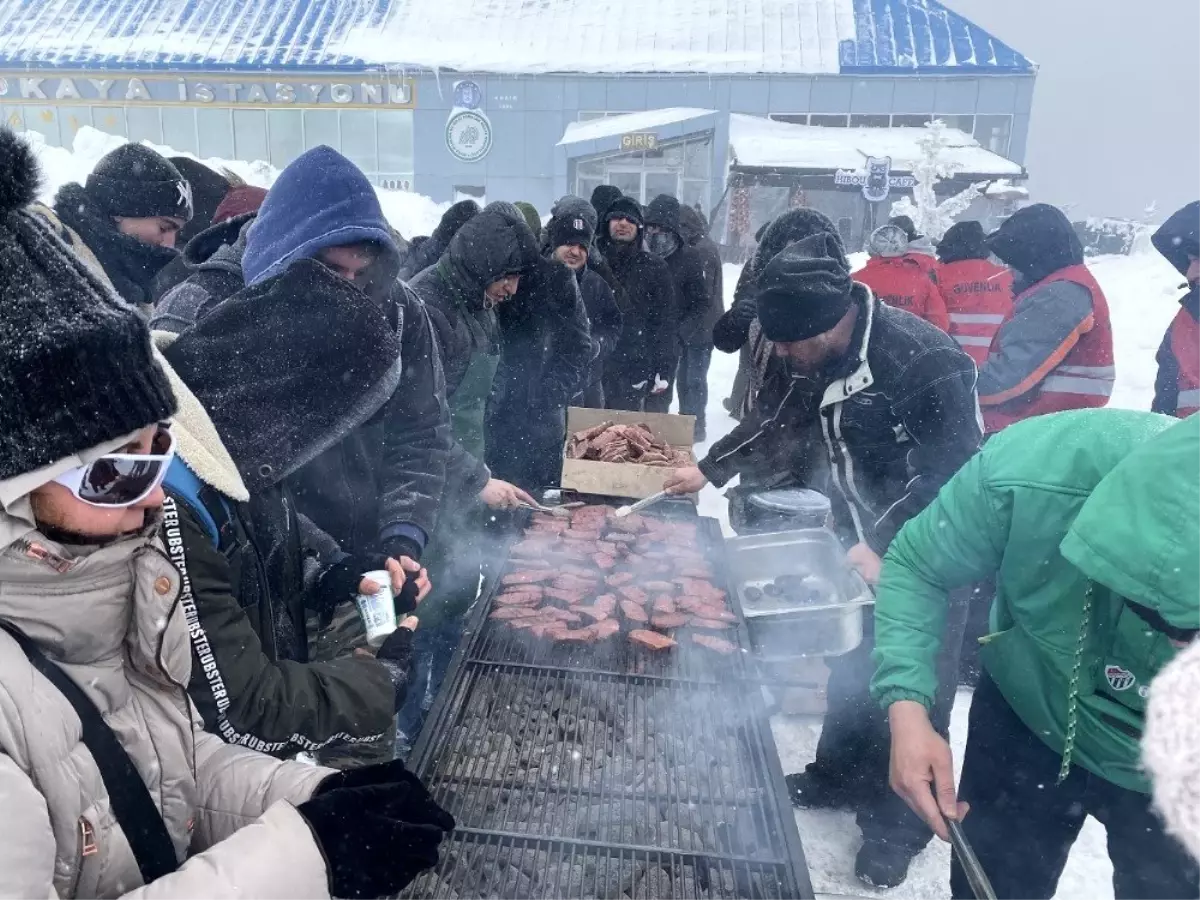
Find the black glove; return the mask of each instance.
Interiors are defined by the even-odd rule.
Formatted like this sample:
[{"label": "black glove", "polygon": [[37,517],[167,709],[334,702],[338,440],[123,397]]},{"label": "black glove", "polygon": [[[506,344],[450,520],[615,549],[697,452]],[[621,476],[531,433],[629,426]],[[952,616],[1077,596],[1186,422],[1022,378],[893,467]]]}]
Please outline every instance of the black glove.
[{"label": "black glove", "polygon": [[419,781],[407,771],[398,772],[402,780],[369,783],[362,786],[325,786],[340,778],[370,773],[371,779],[384,778],[392,763],[326,777],[311,799],[296,808],[308,824],[326,860],[331,896],[343,898],[372,898],[395,895],[414,880],[419,873],[437,864],[439,847],[444,835],[455,827],[453,817],[437,806]]},{"label": "black glove", "polygon": [[[416,562],[420,561],[422,549],[418,543],[410,538],[403,536],[394,536],[384,541],[384,549],[389,557],[399,559],[406,556]],[[396,615],[401,617],[410,613],[416,608],[419,590],[416,583],[418,573],[408,572],[402,591],[395,597]]]},{"label": "black glove", "polygon": [[318,577],[313,593],[313,598],[317,610],[323,612],[331,611],[344,602],[352,601],[359,592],[359,585],[365,572],[386,570],[387,557],[381,554],[350,555],[323,570]]},{"label": "black glove", "polygon": [[408,628],[398,627],[383,642],[376,654],[376,660],[387,669],[395,691],[395,707],[398,712],[406,699],[408,686],[412,679],[414,656],[414,631]]}]

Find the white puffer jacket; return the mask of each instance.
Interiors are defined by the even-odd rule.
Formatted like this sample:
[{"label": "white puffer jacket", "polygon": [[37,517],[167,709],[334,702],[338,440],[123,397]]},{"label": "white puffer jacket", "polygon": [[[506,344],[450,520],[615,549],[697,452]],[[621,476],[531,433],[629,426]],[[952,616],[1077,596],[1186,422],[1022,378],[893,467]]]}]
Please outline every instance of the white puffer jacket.
[{"label": "white puffer jacket", "polygon": [[122,742],[160,809],[183,864],[177,872],[145,886],[125,837],[113,817],[105,785],[81,737],[80,721],[63,695],[31,665],[15,640],[0,630],[0,897],[280,897],[328,897],[327,868],[309,829],[292,804],[305,801],[328,770],[278,760],[226,743],[203,731],[186,696],[191,656],[184,616],[177,602],[180,578],[157,540],[157,522],[138,536],[100,548],[63,547],[42,537],[23,517],[0,510],[0,616],[27,634],[84,689]]}]

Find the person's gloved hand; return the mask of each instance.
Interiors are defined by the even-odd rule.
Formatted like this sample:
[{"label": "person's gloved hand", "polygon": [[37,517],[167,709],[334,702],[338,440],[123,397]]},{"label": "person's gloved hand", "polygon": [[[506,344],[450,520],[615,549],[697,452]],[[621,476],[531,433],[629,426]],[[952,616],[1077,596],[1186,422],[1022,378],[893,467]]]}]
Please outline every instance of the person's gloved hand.
[{"label": "person's gloved hand", "polygon": [[413,616],[409,616],[399,623],[395,631],[388,636],[375,654],[375,659],[387,668],[395,693],[395,707],[397,711],[402,707],[407,696],[407,688],[412,679],[415,653],[414,642],[414,632],[419,620]]},{"label": "person's gloved hand", "polygon": [[418,542],[404,535],[395,535],[384,541],[384,550],[387,556],[398,561],[405,570],[407,576],[403,588],[395,593],[396,611],[398,616],[412,612],[423,597],[422,587],[419,583],[421,572],[419,565],[422,549]]},{"label": "person's gloved hand", "polygon": [[364,572],[386,569],[387,556],[376,553],[367,553],[347,556],[339,562],[325,568],[318,577],[313,593],[313,598],[319,611],[331,611],[344,602],[352,601],[359,592],[359,586]]},{"label": "person's gloved hand", "polygon": [[398,762],[329,775],[318,786],[311,799],[296,808],[308,824],[327,862],[331,896],[346,898],[370,898],[395,895],[424,870],[437,864],[440,841],[456,826],[453,817],[434,802],[425,787]]}]

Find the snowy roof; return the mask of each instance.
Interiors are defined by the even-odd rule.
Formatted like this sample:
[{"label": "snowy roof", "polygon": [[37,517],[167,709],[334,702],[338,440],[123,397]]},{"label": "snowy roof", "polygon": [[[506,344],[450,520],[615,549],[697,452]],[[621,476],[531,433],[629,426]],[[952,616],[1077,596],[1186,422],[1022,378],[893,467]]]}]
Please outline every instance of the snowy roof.
[{"label": "snowy roof", "polygon": [[328,70],[397,66],[497,73],[609,73],[802,74],[885,71],[935,71],[968,67],[1030,71],[1028,60],[934,0],[468,0],[36,0],[9,0],[0,4],[0,66],[25,68],[196,69],[294,68]]},{"label": "snowy roof", "polygon": [[716,110],[682,107],[673,107],[599,118],[583,122],[574,122],[567,125],[559,145],[570,144],[644,131],[716,114]]},{"label": "snowy roof", "polygon": [[[925,128],[845,128],[797,125],[733,113],[730,117],[730,143],[733,157],[732,164],[740,168],[769,168],[825,171],[860,168],[867,157],[891,157],[893,171],[910,172],[921,156],[919,141],[927,133]],[[973,137],[955,129],[947,128],[943,131],[950,144],[944,152],[946,157],[960,164],[964,174],[999,176],[1020,176],[1025,174],[1021,165],[983,148]]]}]

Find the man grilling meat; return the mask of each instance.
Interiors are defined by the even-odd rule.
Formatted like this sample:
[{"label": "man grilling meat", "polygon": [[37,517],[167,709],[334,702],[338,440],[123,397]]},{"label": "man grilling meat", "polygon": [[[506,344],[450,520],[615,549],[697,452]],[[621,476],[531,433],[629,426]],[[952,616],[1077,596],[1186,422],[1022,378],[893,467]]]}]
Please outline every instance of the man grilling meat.
[{"label": "man grilling meat", "polygon": [[[765,335],[785,363],[764,383],[752,412],[697,465],[674,471],[665,488],[678,493],[696,492],[709,482],[720,487],[745,468],[768,462],[800,472],[809,467],[804,448],[824,444],[831,472],[835,529],[848,549],[847,562],[873,584],[878,578],[881,557],[903,523],[920,511],[977,448],[983,435],[976,401],[974,364],[950,336],[910,313],[880,303],[866,286],[852,281],[840,239],[823,231],[794,243],[767,263],[758,280],[758,316]],[[888,791],[888,725],[868,696],[874,623],[868,619],[864,641],[856,650],[830,660],[829,708],[815,760],[805,772],[787,776],[794,803],[802,807],[854,807],[864,839],[855,867],[860,879],[879,887],[900,885],[912,859],[929,841],[932,832]],[[963,608],[950,617],[944,653],[950,666],[961,642]],[[932,721],[944,733],[954,692],[949,689],[935,708]]]}]

